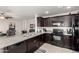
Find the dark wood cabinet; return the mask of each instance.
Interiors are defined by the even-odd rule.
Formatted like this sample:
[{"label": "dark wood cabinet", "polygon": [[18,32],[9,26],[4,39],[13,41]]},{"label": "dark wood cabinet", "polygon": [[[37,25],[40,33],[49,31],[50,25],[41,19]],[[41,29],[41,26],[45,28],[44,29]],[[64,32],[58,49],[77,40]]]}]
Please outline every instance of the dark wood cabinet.
[{"label": "dark wood cabinet", "polygon": [[63,43],[65,48],[69,48],[69,38],[70,40],[69,36],[66,36],[65,34],[63,42],[65,43]]},{"label": "dark wood cabinet", "polygon": [[37,17],[37,26],[40,27],[41,25],[41,20],[42,18],[41,17]]},{"label": "dark wood cabinet", "polygon": [[[52,17],[50,18],[51,24],[53,27],[53,23],[64,23],[64,16],[61,16],[57,17]],[[60,27],[62,27],[61,25]]]},{"label": "dark wood cabinet", "polygon": [[50,43],[51,44],[53,40],[53,34],[51,33],[47,33],[45,34],[44,35],[44,42],[46,43]]},{"label": "dark wood cabinet", "polygon": [[27,41],[28,44],[26,45],[28,50],[28,51],[26,52],[31,53],[38,49],[38,48],[44,43],[40,44],[41,42],[39,37],[41,36],[37,36],[37,37],[32,38],[28,40]]},{"label": "dark wood cabinet", "polygon": [[73,37],[72,36],[64,35],[64,38],[63,43],[65,48],[67,48],[72,49],[73,47]]},{"label": "dark wood cabinet", "polygon": [[37,26],[39,27],[43,27],[44,25],[44,18],[41,17],[37,17]]},{"label": "dark wood cabinet", "polygon": [[51,25],[50,18],[47,18],[37,17],[37,26],[40,27],[50,27]]},{"label": "dark wood cabinet", "polygon": [[27,48],[27,52],[26,50],[27,53],[32,52],[33,52],[35,47],[34,46],[34,39],[30,39],[28,40],[27,41],[27,46],[26,44]]},{"label": "dark wood cabinet", "polygon": [[44,27],[51,27],[51,23],[50,18],[44,18]]},{"label": "dark wood cabinet", "polygon": [[[26,53],[32,53],[35,52],[39,47],[45,43],[53,44],[54,46],[55,44],[53,44],[53,42],[56,42],[56,44],[58,44],[58,45],[55,46],[60,46],[60,47],[68,48],[68,49],[74,49],[75,47],[74,47],[74,40],[72,36],[69,36],[69,35],[64,35],[62,36],[61,42],[58,41],[58,42],[57,41],[54,41],[54,38],[53,38],[53,33],[45,33],[37,36],[24,41],[4,48],[4,51],[5,53],[25,53],[26,52]],[[79,41],[78,41],[79,42]],[[59,44],[58,44],[59,43]],[[62,45],[61,45],[62,44]]]},{"label": "dark wood cabinet", "polygon": [[72,27],[72,16],[70,15],[66,16],[64,16],[64,26],[67,27]]},{"label": "dark wood cabinet", "polygon": [[53,22],[57,23],[61,23],[62,24],[58,27],[71,27],[72,25],[72,16],[71,15],[68,15],[64,16],[52,17],[50,19],[52,23],[51,24],[55,23]]},{"label": "dark wood cabinet", "polygon": [[[64,47],[67,48],[77,51],[79,51],[79,39],[77,37],[69,36],[64,36]],[[75,38],[75,39],[74,40],[74,38]]]},{"label": "dark wood cabinet", "polygon": [[[41,17],[37,17],[37,26],[40,27],[53,27],[53,23],[56,22],[54,23],[58,23],[62,24],[58,27],[72,27],[72,20],[73,16],[71,15],[64,15],[66,16],[61,16],[53,17],[49,17],[45,18]],[[56,27],[55,25],[54,27]]]},{"label": "dark wood cabinet", "polygon": [[4,48],[4,53],[26,53],[24,52],[28,53],[31,53],[38,49],[44,42],[43,38],[43,34],[38,36],[37,36],[24,41],[10,46]]},{"label": "dark wood cabinet", "polygon": [[25,50],[27,50],[25,41],[18,43],[4,48],[4,53],[23,53],[27,51]]}]

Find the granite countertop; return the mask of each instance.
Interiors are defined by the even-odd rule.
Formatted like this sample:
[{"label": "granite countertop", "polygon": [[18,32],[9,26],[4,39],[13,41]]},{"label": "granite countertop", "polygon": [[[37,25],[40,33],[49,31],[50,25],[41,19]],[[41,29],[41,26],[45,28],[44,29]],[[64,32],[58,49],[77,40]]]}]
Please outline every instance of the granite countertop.
[{"label": "granite countertop", "polygon": [[53,33],[51,32],[37,32],[39,33],[31,32],[33,33],[21,34],[13,36],[8,36],[10,37],[5,36],[1,37],[3,36],[0,37],[0,49],[14,44],[21,42],[25,40],[27,40],[36,36],[46,33]]},{"label": "granite countertop", "polygon": [[1,49],[8,46],[21,42],[25,40],[27,40],[33,37],[43,34],[42,32],[40,33],[33,33],[35,32],[31,33],[24,34],[20,35],[22,34],[13,36],[6,37],[8,36],[0,37],[0,49]]},{"label": "granite countertop", "polygon": [[72,34],[68,34],[66,33],[63,35],[72,36]]}]

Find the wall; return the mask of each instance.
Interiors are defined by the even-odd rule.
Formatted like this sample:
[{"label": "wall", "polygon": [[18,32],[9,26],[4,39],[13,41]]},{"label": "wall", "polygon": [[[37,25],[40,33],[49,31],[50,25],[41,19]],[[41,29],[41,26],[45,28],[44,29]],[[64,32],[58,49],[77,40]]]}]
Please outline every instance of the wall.
[{"label": "wall", "polygon": [[8,30],[9,21],[8,20],[4,20],[0,19],[0,32],[6,32],[7,28]]},{"label": "wall", "polygon": [[[23,30],[27,29],[25,30],[29,31],[30,27],[30,24],[34,24],[35,26],[35,19],[30,19],[28,20],[24,20],[23,23]],[[34,28],[35,28],[35,27],[34,26]]]},{"label": "wall", "polygon": [[22,29],[23,30],[27,30],[27,32],[30,28],[30,24],[35,24],[35,23],[34,19],[24,20],[20,20],[8,19],[10,20],[3,19],[5,20],[0,19],[0,32],[6,33],[7,29],[8,30],[10,22],[15,23],[16,27],[16,34],[21,34]]},{"label": "wall", "polygon": [[0,31],[4,33],[6,33],[9,28],[9,26],[10,22],[15,23],[16,27],[17,34],[20,30],[21,32],[22,25],[21,27],[22,22],[18,20],[10,19],[9,20],[3,19],[5,20],[1,19],[0,22]]}]

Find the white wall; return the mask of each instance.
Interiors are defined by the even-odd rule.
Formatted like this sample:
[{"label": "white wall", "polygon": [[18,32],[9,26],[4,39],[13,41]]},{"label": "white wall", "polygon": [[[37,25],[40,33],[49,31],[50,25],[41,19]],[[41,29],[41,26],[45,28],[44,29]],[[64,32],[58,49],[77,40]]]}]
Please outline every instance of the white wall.
[{"label": "white wall", "polygon": [[17,32],[19,32],[21,30],[22,26],[21,27],[22,22],[18,20],[10,19],[8,20],[4,19],[0,19],[0,30],[1,32],[6,33],[6,32],[9,28],[9,26],[10,22],[15,23]]},{"label": "white wall", "polygon": [[6,33],[7,29],[8,30],[10,22],[15,23],[16,27],[16,34],[20,34],[22,30],[29,30],[30,28],[30,24],[35,24],[35,23],[34,19],[24,20],[16,20],[12,19],[6,20],[7,19],[4,20],[0,19],[0,30],[1,32]]},{"label": "white wall", "polygon": [[0,31],[2,32],[6,32],[7,28],[8,30],[9,21],[8,20],[4,20],[0,19]]}]

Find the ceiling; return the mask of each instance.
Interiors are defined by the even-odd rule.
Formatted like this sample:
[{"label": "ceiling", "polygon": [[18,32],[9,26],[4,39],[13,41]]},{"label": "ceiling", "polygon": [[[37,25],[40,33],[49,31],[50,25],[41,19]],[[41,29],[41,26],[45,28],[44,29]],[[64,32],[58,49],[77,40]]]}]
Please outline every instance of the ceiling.
[{"label": "ceiling", "polygon": [[[0,13],[2,13],[2,12],[7,14],[15,18],[16,19],[23,20],[24,19],[28,20],[29,19],[33,19],[35,17],[35,13],[36,14],[40,16],[45,16],[58,14],[62,13],[69,12],[77,10],[79,10],[79,6],[71,6],[71,8],[67,8],[67,6],[0,6]],[[46,15],[46,13],[47,13],[47,14]]]}]

